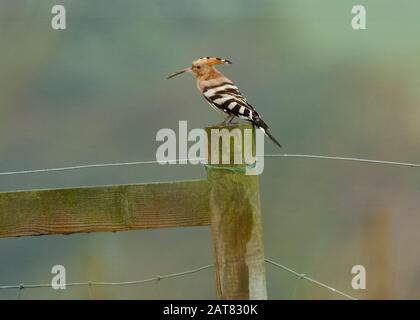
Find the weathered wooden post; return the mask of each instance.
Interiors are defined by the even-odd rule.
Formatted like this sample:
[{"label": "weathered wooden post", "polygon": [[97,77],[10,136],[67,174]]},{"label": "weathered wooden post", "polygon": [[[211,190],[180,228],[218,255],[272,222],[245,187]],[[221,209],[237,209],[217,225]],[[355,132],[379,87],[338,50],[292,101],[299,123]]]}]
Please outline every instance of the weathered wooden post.
[{"label": "weathered wooden post", "polygon": [[[207,171],[209,183],[209,207],[214,249],[216,272],[216,282],[219,298],[224,299],[267,299],[263,241],[259,192],[259,181],[257,175],[246,175],[243,150],[247,150],[245,143],[255,143],[255,138],[248,142],[244,137],[245,130],[254,130],[251,125],[236,125],[227,127],[214,126],[206,128],[208,136],[208,145],[209,149]],[[228,164],[221,164],[223,155],[230,160]],[[215,156],[220,156],[220,164],[214,164]],[[223,143],[223,135],[228,142],[229,138],[231,143]],[[239,139],[242,143],[233,143],[235,139]],[[234,156],[241,157],[233,163]],[[249,146],[251,150],[255,150],[255,145]],[[220,131],[224,128],[229,130]]]}]

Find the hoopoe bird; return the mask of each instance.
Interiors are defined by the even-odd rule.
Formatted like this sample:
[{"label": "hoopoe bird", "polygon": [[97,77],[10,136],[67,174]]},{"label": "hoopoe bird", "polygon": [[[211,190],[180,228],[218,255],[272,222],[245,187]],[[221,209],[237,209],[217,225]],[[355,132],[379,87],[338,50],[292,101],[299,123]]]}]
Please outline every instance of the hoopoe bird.
[{"label": "hoopoe bird", "polygon": [[186,72],[194,74],[197,79],[197,87],[211,107],[217,111],[221,112],[227,116],[221,125],[226,125],[232,123],[233,119],[236,117],[246,120],[252,123],[261,130],[278,146],[282,147],[280,143],[270,133],[268,125],[262,120],[259,114],[241,93],[236,85],[219,71],[214,67],[217,65],[232,63],[228,60],[216,57],[202,57],[192,62],[192,66],[181,70],[167,77],[169,79]]}]

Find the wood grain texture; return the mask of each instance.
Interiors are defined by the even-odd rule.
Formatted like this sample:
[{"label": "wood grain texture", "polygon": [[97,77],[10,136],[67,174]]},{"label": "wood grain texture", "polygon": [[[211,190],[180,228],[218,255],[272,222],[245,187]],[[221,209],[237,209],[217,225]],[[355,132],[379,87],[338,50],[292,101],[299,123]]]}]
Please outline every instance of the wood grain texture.
[{"label": "wood grain texture", "polygon": [[[259,183],[258,176],[245,175],[242,170],[232,170],[232,163],[228,166],[222,165],[213,165],[207,167],[209,183],[209,197],[216,272],[216,282],[219,298],[224,299],[267,299],[264,253],[259,192]],[[236,126],[242,129],[250,126]],[[243,164],[238,165],[239,169],[243,168]]]},{"label": "wood grain texture", "polygon": [[198,181],[193,181],[111,186],[65,189],[0,193],[0,237],[59,234],[68,234],[82,232],[115,231],[168,227],[205,226],[210,224],[207,181]]}]

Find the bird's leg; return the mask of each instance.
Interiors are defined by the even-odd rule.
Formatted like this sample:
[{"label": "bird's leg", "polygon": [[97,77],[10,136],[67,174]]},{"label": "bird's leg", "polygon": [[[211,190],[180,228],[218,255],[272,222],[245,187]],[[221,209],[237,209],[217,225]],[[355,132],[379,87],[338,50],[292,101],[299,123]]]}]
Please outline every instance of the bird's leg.
[{"label": "bird's leg", "polygon": [[227,123],[228,124],[234,125],[239,123],[238,122],[234,122],[235,117],[233,116],[232,116]]},{"label": "bird's leg", "polygon": [[230,115],[228,115],[225,119],[225,120],[219,125],[224,126],[228,124],[233,120],[234,116]]}]

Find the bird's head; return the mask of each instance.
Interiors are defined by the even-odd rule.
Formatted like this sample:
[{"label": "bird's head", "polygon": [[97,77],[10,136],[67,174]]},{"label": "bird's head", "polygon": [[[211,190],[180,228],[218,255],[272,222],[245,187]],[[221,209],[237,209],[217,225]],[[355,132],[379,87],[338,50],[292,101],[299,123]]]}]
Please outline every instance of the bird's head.
[{"label": "bird's head", "polygon": [[192,62],[192,66],[181,70],[166,78],[169,79],[181,74],[188,72],[193,74],[199,78],[205,78],[209,77],[213,74],[217,74],[217,70],[215,69],[215,65],[224,64],[232,64],[229,60],[216,57],[202,57]]}]

